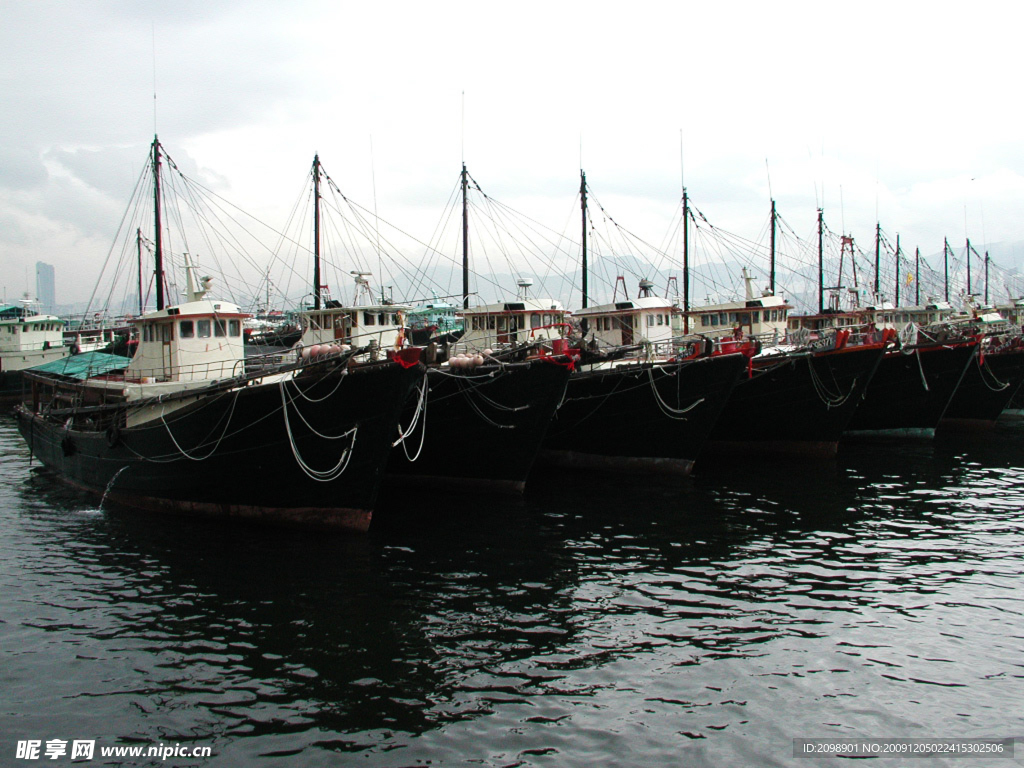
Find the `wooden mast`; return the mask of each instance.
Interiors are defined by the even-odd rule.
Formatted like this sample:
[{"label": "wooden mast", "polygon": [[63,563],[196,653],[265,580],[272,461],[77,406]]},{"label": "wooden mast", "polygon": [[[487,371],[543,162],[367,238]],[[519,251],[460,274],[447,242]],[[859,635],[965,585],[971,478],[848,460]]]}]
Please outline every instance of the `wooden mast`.
[{"label": "wooden mast", "polygon": [[690,283],[689,268],[689,244],[688,229],[689,215],[688,194],[684,185],[683,190],[683,289],[684,333],[689,333],[689,313],[690,309],[689,292]]},{"label": "wooden mast", "polygon": [[915,252],[915,305],[920,305],[920,251],[919,247],[916,247]]},{"label": "wooden mast", "polygon": [[773,198],[771,201],[771,224],[770,247],[770,281],[769,285],[771,294],[775,295],[776,254],[776,204]]},{"label": "wooden mast", "polygon": [[899,271],[900,263],[900,237],[897,232],[895,264],[895,294],[894,307],[899,307],[900,275]]},{"label": "wooden mast", "polygon": [[141,227],[137,229],[137,253],[138,275],[139,284],[138,289],[139,315],[141,316],[144,312],[143,278],[142,261],[142,236]]},{"label": "wooden mast", "polygon": [[876,221],[875,263],[875,276],[874,285],[875,303],[878,304],[880,300],[879,294],[880,292],[880,223]]},{"label": "wooden mast", "polygon": [[320,244],[320,161],[316,153],[313,163],[314,213],[314,310],[321,310],[321,284],[320,261],[321,257]]},{"label": "wooden mast", "polygon": [[587,235],[587,204],[585,174],[581,168],[581,184],[580,188],[581,202],[581,243],[582,247],[581,254],[581,288],[582,292],[581,307],[584,309],[588,307],[588,266]]},{"label": "wooden mast", "polygon": [[468,213],[467,198],[468,176],[465,163],[463,162],[461,176],[462,198],[462,210],[463,218],[462,222],[463,230],[462,234],[463,246],[462,276],[463,280],[463,309],[469,309],[469,267],[468,244]]},{"label": "wooden mast", "polygon": [[[587,206],[585,173],[581,168],[581,183],[580,187],[581,207],[581,309],[588,308],[588,262],[587,239]],[[585,337],[588,330],[588,323],[585,317],[580,319],[581,336]]]},{"label": "wooden mast", "polygon": [[966,261],[967,283],[967,295],[969,296],[972,292],[971,269],[971,263],[970,259],[971,251],[971,247],[969,237],[966,240]]},{"label": "wooden mast", "polygon": [[948,255],[949,251],[948,238],[944,238],[944,272],[945,300],[948,304],[949,298],[949,286],[948,263]]},{"label": "wooden mast", "polygon": [[824,313],[823,264],[823,209],[819,207],[818,212],[818,277],[819,299],[819,315]]},{"label": "wooden mast", "polygon": [[988,306],[989,302],[989,254],[987,250],[984,257],[985,279],[985,305]]},{"label": "wooden mast", "polygon": [[164,276],[162,246],[161,197],[160,176],[160,147],[158,139],[155,134],[152,149],[152,160],[154,183],[154,217],[155,237],[154,241],[155,253],[156,310],[161,310],[165,308],[164,285]]}]

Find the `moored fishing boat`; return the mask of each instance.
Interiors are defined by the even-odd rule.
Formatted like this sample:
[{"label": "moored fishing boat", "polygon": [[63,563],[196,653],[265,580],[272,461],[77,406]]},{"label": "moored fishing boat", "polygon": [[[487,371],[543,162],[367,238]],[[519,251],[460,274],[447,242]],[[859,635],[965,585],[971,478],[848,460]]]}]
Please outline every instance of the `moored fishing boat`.
[{"label": "moored fishing boat", "polygon": [[976,339],[957,338],[946,341],[926,337],[887,350],[845,433],[849,436],[933,437],[967,371],[977,356],[978,344]]},{"label": "moored fishing boat", "polygon": [[70,351],[64,344],[63,335],[64,322],[57,316],[38,314],[31,309],[31,302],[25,300],[19,305],[0,305],[0,403],[12,404],[22,397],[23,391],[23,372],[28,369],[67,357]]},{"label": "moored fishing boat", "polygon": [[[32,400],[15,410],[20,430],[34,456],[63,481],[114,502],[140,508],[318,527],[363,530],[367,529],[402,404],[422,379],[418,348],[395,350],[377,360],[362,361],[368,350],[326,344],[254,365],[245,355],[241,326],[247,315],[231,302],[208,299],[209,280],[197,281],[187,258],[185,302],[167,306],[163,299],[163,260],[159,236],[156,241],[157,308],[133,320],[139,341],[135,355],[126,366],[82,370],[80,366],[31,374]],[[152,148],[153,187],[158,191],[162,147],[155,139]],[[156,232],[160,231],[160,195],[155,193]]]},{"label": "moored fishing boat", "polygon": [[462,312],[467,329],[462,339],[447,348],[447,359],[430,362],[433,350],[428,350],[427,391],[418,406],[422,412],[418,417],[407,409],[407,424],[402,446],[394,451],[387,470],[397,478],[431,484],[441,483],[448,489],[484,488],[498,492],[522,493],[556,408],[563,397],[574,363],[563,335],[565,313],[559,303],[520,295],[516,301],[477,306]]},{"label": "moored fishing boat", "polygon": [[640,297],[576,311],[573,317],[591,328],[591,341],[570,381],[545,440],[542,459],[550,465],[645,474],[689,475],[732,390],[747,367],[747,357],[742,353],[711,354],[711,346],[702,338],[676,338],[673,333],[674,317],[680,311],[671,300],[651,295],[649,281],[643,281]]},{"label": "moored fishing boat", "polygon": [[519,279],[516,299],[469,307],[469,263],[465,198],[469,178],[464,165],[461,176],[463,200],[463,303],[454,332],[434,336],[427,350],[427,386],[415,403],[407,406],[401,443],[389,458],[388,471],[393,480],[420,485],[442,485],[447,491],[467,491],[477,489],[516,494],[524,490],[554,412],[564,394],[574,361],[568,353],[566,312],[558,300],[530,297],[531,280]]},{"label": "moored fishing boat", "polygon": [[748,374],[740,379],[713,430],[707,448],[709,453],[743,454],[760,457],[797,455],[827,458],[837,455],[839,441],[873,376],[886,348],[886,342],[848,344],[842,333],[819,340],[815,347],[768,348],[752,358]]},{"label": "moored fishing boat", "polygon": [[1024,384],[1024,337],[1017,326],[1009,326],[994,312],[982,313],[966,324],[968,329],[974,329],[981,337],[978,354],[971,361],[939,425],[940,431],[974,430],[991,428]]}]

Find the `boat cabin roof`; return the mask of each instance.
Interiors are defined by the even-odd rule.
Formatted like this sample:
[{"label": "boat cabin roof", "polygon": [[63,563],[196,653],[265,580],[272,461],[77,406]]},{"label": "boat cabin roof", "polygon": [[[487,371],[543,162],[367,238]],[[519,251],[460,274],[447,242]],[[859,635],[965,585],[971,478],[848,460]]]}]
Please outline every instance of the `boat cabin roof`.
[{"label": "boat cabin roof", "polygon": [[543,299],[522,298],[507,302],[503,302],[477,306],[459,310],[459,314],[466,316],[479,315],[505,314],[543,312],[560,312],[565,311],[561,303],[553,299]]},{"label": "boat cabin roof", "polygon": [[666,298],[654,296],[647,296],[633,299],[580,309],[573,312],[574,316],[583,318],[601,315],[611,315],[631,313],[644,310],[678,312],[678,308],[672,300]]},{"label": "boat cabin roof", "polygon": [[177,319],[199,316],[233,317],[246,318],[251,317],[250,314],[242,312],[238,306],[229,302],[204,299],[197,301],[188,302],[145,313],[144,315],[126,320],[131,324],[141,324],[166,320],[170,318]]}]

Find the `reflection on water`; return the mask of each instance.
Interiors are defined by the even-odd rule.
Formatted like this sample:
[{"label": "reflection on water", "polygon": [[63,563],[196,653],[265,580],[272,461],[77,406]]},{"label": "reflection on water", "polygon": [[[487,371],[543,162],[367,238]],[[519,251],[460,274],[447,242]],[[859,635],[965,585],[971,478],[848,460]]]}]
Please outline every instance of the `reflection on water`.
[{"label": "reflection on water", "polygon": [[567,474],[538,474],[524,500],[387,493],[369,536],[314,535],[101,509],[33,469],[10,421],[0,422],[0,514],[4,528],[0,566],[0,642],[5,759],[15,738],[97,738],[99,744],[164,742],[213,747],[212,764],[320,765],[343,754],[364,765],[697,765],[791,765],[793,737],[1004,737],[1024,734],[1019,708],[1023,660],[1020,584],[1024,495],[1024,429],[1012,426],[973,440],[852,444],[832,464],[699,465],[695,477],[668,482]]}]

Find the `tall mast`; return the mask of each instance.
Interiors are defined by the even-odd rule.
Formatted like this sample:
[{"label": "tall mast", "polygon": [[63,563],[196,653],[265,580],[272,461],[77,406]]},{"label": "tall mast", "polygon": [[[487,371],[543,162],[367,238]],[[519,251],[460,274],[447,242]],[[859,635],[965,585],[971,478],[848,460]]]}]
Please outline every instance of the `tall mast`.
[{"label": "tall mast", "polygon": [[690,309],[689,292],[689,246],[688,229],[689,215],[688,194],[685,186],[683,189],[683,289],[684,333],[689,333],[689,313]]},{"label": "tall mast", "polygon": [[915,305],[920,305],[920,251],[919,247],[916,247],[915,252]]},{"label": "tall mast", "polygon": [[164,279],[162,242],[160,167],[160,146],[156,134],[152,146],[152,159],[154,186],[155,268],[156,296],[156,310],[164,310]]},{"label": "tall mast", "polygon": [[581,268],[582,272],[581,277],[581,288],[582,292],[581,307],[584,309],[588,307],[588,263],[587,259],[588,255],[587,248],[587,204],[585,174],[581,168],[581,184],[580,188],[581,202],[581,237],[582,251]]},{"label": "tall mast", "polygon": [[137,228],[137,253],[139,288],[138,300],[139,304],[139,314],[140,316],[144,313],[143,281],[142,258],[142,237],[141,228]]},{"label": "tall mast", "polygon": [[463,309],[469,309],[469,267],[468,244],[468,215],[467,198],[468,176],[465,163],[462,163],[461,179],[463,212],[463,259],[462,266],[463,288]]},{"label": "tall mast", "polygon": [[880,285],[880,223],[876,222],[875,264],[875,270],[874,291],[876,305],[879,301]]},{"label": "tall mast", "polygon": [[989,303],[989,254],[987,250],[984,257],[985,273],[985,298],[984,300],[986,307]]},{"label": "tall mast", "polygon": [[900,273],[899,275],[900,257],[900,237],[897,232],[896,249],[895,280],[895,294],[894,307],[899,307]]},{"label": "tall mast", "polygon": [[823,264],[823,209],[819,207],[818,212],[818,276],[819,298],[819,315],[824,313]]},{"label": "tall mast", "polygon": [[773,198],[771,201],[771,225],[770,248],[770,291],[773,296],[775,295],[776,254],[776,205]]},{"label": "tall mast", "polygon": [[949,286],[948,263],[948,256],[949,250],[948,239],[944,237],[944,270],[945,300],[947,303],[949,300]]},{"label": "tall mast", "polygon": [[314,158],[313,167],[314,202],[314,284],[313,288],[314,296],[314,309],[318,311],[321,307],[321,283],[320,262],[321,258],[320,243],[320,165],[317,153]]},{"label": "tall mast", "polygon": [[971,277],[971,263],[970,259],[971,251],[971,247],[969,237],[966,240],[966,261],[967,283],[967,293],[969,296],[972,292]]}]

